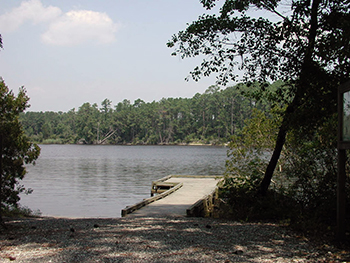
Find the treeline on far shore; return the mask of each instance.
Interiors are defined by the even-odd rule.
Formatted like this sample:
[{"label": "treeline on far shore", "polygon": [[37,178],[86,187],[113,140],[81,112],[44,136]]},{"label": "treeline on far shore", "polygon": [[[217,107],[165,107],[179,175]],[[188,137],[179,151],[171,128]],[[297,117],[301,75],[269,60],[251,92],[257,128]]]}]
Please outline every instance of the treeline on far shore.
[{"label": "treeline on far shore", "polygon": [[[191,98],[164,98],[159,101],[148,102],[138,99],[132,103],[126,99],[118,103],[113,107],[111,100],[107,99],[103,100],[100,105],[87,102],[80,106],[78,110],[74,108],[67,112],[25,112],[20,117],[25,132],[32,142],[46,144],[133,144],[146,145],[169,144],[183,144],[194,143],[220,145],[227,143],[231,136],[243,128],[245,124],[245,120],[249,119],[254,108],[265,110],[269,105],[263,100],[256,101],[251,95],[254,90],[254,84],[249,86],[240,84],[222,90],[216,86],[211,86],[202,94],[197,93]],[[278,81],[270,85],[269,90],[278,90],[282,84]]]}]

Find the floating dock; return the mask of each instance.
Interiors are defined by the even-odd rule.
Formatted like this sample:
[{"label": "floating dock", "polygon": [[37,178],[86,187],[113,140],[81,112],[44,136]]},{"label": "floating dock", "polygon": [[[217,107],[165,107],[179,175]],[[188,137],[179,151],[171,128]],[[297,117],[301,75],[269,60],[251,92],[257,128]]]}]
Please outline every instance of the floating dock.
[{"label": "floating dock", "polygon": [[217,184],[223,178],[222,176],[188,175],[171,175],[152,182],[151,193],[151,197],[144,200],[132,206],[128,206],[122,210],[122,216],[143,217],[177,216],[205,216],[213,205],[213,200],[217,192]]}]

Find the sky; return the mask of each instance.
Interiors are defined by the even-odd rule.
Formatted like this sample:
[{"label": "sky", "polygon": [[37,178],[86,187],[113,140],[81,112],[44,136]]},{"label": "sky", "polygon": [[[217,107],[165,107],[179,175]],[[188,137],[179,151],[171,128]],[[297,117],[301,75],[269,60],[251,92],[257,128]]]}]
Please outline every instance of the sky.
[{"label": "sky", "polygon": [[8,87],[16,93],[20,87],[24,86],[30,99],[30,111],[68,111],[74,108],[78,109],[85,102],[101,104],[106,97],[115,105],[127,98],[132,103],[139,98],[147,102],[158,101],[163,98],[176,97],[192,97],[197,93],[203,93],[207,88],[215,83],[215,77],[204,78],[198,82],[185,80],[191,70],[202,61],[198,58],[187,59],[171,56],[172,50],[165,45],[172,35],[186,28],[186,24],[195,20],[206,11],[198,0],[70,0],[1,0],[0,15],[0,32],[3,42],[3,48],[0,52],[0,75]]}]

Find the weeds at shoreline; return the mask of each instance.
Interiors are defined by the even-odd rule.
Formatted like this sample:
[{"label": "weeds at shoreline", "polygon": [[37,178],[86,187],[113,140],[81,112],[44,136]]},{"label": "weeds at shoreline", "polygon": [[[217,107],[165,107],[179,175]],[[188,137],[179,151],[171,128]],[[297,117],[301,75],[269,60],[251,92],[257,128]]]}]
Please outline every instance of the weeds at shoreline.
[{"label": "weeds at shoreline", "polygon": [[7,207],[2,211],[4,217],[15,217],[19,218],[30,217],[39,217],[43,214],[42,213],[39,209],[37,210],[33,210],[26,206],[20,206],[16,207]]}]

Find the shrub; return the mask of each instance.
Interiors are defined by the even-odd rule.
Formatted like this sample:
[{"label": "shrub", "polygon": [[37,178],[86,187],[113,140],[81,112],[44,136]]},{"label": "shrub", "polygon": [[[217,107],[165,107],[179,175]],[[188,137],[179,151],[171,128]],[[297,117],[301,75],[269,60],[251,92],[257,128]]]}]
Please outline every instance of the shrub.
[{"label": "shrub", "polygon": [[[220,197],[225,201],[225,215],[238,220],[256,220],[277,219],[290,221],[294,226],[304,230],[328,229],[334,227],[336,220],[336,194],[337,160],[336,140],[337,118],[333,116],[320,125],[314,131],[307,133],[295,129],[289,133],[280,160],[267,196],[263,197],[257,195],[257,189],[263,177],[272,148],[278,125],[278,118],[270,118],[269,113],[254,111],[252,119],[248,121],[242,133],[233,137],[228,154],[230,158],[227,162],[225,178],[220,189]],[[349,177],[346,186],[350,186]],[[349,171],[350,166],[346,165]]]}]

